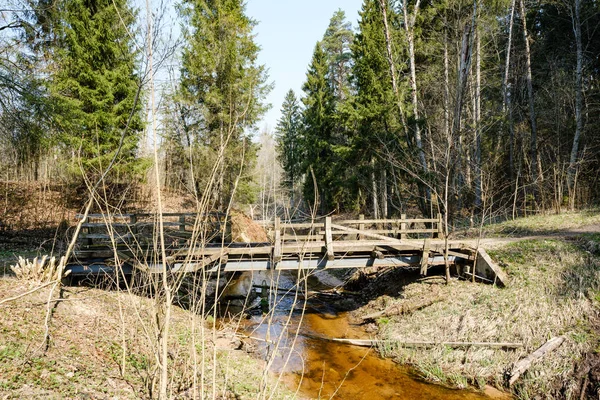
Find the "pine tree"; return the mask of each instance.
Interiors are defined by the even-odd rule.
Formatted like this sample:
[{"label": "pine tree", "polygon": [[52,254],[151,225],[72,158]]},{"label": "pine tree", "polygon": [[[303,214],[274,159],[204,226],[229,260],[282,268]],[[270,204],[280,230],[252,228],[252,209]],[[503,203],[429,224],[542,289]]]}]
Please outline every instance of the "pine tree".
[{"label": "pine tree", "polygon": [[[185,104],[185,125],[195,139],[198,155],[196,177],[199,191],[203,193],[208,183],[205,178],[214,165],[218,165],[218,173],[215,200],[219,209],[226,206],[233,192],[235,183],[240,171],[240,160],[243,160],[243,170],[248,171],[255,161],[256,147],[247,136],[249,130],[254,128],[258,118],[267,110],[263,100],[272,86],[266,84],[267,76],[265,66],[257,64],[257,56],[260,48],[254,41],[253,28],[257,23],[245,15],[245,4],[240,0],[185,0],[181,11],[190,26],[184,33],[187,44],[183,54],[181,74],[181,96]],[[238,201],[251,201],[251,174],[245,173],[239,183]],[[219,153],[223,150],[224,159],[220,158]]]},{"label": "pine tree", "polygon": [[292,197],[301,175],[300,163],[301,165],[300,143],[301,117],[300,106],[294,92],[290,89],[286,95],[281,110],[281,115],[276,128],[276,134],[277,148],[280,161],[285,172],[285,177],[284,184],[292,190]]},{"label": "pine tree", "polygon": [[[84,168],[98,172],[107,166],[120,147],[120,161],[117,170],[132,172],[137,165],[134,160],[140,132],[143,127],[140,111],[139,92],[139,79],[135,72],[136,54],[132,49],[131,34],[135,15],[124,0],[73,0],[56,5],[63,8],[58,23],[53,25],[53,35],[58,37],[53,51],[56,63],[56,71],[50,82],[51,96],[57,107],[54,119],[62,133],[61,139],[74,154],[80,153]],[[125,138],[120,145],[122,134]]]}]

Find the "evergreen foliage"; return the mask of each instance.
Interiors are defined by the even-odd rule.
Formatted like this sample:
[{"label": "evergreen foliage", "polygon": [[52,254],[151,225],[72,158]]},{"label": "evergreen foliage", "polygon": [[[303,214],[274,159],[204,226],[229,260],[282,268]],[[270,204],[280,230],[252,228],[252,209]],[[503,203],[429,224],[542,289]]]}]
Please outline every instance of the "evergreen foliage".
[{"label": "evergreen foliage", "polygon": [[143,126],[141,115],[141,102],[137,100],[141,83],[136,73],[136,53],[133,48],[131,38],[135,15],[124,0],[73,0],[60,3],[60,19],[52,25],[53,35],[58,37],[53,48],[55,71],[49,84],[51,100],[55,104],[54,121],[61,141],[74,156],[81,156],[81,161],[86,172],[98,173],[110,163],[120,146],[119,161],[116,172],[135,172],[140,163],[136,159],[136,151]]},{"label": "evergreen foliage", "polygon": [[285,176],[284,185],[292,190],[293,194],[301,176],[301,162],[302,158],[300,142],[301,138],[301,112],[299,103],[294,92],[290,89],[286,95],[281,110],[281,116],[277,123],[276,132],[276,138],[278,154],[279,159],[285,172]]},{"label": "evergreen foliage", "polygon": [[[303,160],[302,169],[307,175],[304,186],[304,196],[312,205],[312,200],[318,192],[318,203],[322,212],[328,210],[332,204],[335,177],[331,168],[336,164],[333,148],[333,137],[334,93],[327,76],[329,69],[327,57],[322,48],[321,43],[317,43],[307,74],[306,81],[303,86],[303,91],[305,95],[302,99],[304,106],[303,117]],[[318,187],[314,186],[315,180]]]},{"label": "evergreen foliage", "polygon": [[181,113],[185,129],[192,138],[195,154],[195,177],[197,191],[202,194],[211,180],[210,171],[216,165],[217,183],[215,201],[218,208],[226,207],[238,181],[237,199],[241,202],[251,202],[254,196],[252,178],[249,173],[256,158],[256,145],[250,140],[249,133],[267,108],[263,101],[271,86],[266,84],[267,76],[265,66],[257,64],[257,56],[260,48],[254,41],[253,28],[257,23],[245,15],[245,4],[239,0],[186,0],[180,11],[189,25],[184,34],[187,44],[183,53],[181,75],[181,97],[184,109]]}]

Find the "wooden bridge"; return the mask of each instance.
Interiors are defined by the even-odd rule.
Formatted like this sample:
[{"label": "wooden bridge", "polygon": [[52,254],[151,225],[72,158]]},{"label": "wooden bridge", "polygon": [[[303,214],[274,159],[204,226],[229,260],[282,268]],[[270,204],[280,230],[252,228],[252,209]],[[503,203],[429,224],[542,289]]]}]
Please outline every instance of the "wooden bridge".
[{"label": "wooden bridge", "polygon": [[[278,270],[381,267],[402,267],[419,268],[422,275],[427,275],[428,267],[446,264],[441,214],[431,219],[411,219],[404,216],[398,219],[369,219],[337,220],[327,217],[301,222],[283,222],[279,219],[259,222],[268,234],[269,242],[249,243],[233,243],[231,239],[231,225],[225,214],[162,213],[163,232],[165,239],[166,259],[162,259],[158,246],[158,218],[157,214],[89,215],[83,222],[76,249],[67,266],[74,276],[113,273],[118,266],[126,275],[136,270],[153,273],[161,272],[166,268],[173,273],[256,271]],[[482,255],[474,249],[459,243],[453,243],[448,250],[448,261],[459,274],[468,275],[481,270],[479,278],[485,280],[495,279],[495,273],[491,274]]]}]

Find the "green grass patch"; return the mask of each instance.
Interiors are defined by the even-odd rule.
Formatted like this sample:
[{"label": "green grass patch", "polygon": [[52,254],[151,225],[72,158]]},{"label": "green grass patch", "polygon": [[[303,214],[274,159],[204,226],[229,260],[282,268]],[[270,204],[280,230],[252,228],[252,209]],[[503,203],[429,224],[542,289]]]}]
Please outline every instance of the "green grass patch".
[{"label": "green grass patch", "polygon": [[519,236],[523,235],[544,234],[549,234],[571,229],[573,229],[588,225],[600,224],[600,209],[592,209],[592,210],[573,212],[564,212],[560,214],[542,215],[538,215],[510,220],[495,224],[485,226],[484,230],[486,235],[491,236],[499,236],[514,235]]},{"label": "green grass patch", "polygon": [[505,369],[546,342],[550,337],[563,335],[566,339],[563,345],[534,365],[518,382],[514,389],[517,399],[525,399],[537,395],[552,397],[553,391],[570,377],[578,361],[587,353],[600,347],[597,327],[593,325],[593,316],[597,314],[600,303],[600,256],[591,253],[581,246],[577,240],[556,238],[515,242],[489,251],[490,256],[504,268],[511,278],[509,286],[502,289],[487,285],[454,280],[446,286],[442,278],[425,283],[411,283],[403,288],[403,298],[424,297],[434,289],[447,299],[411,314],[392,319],[380,332],[382,339],[481,342],[519,342],[524,344],[523,349],[510,351],[484,348],[450,349],[442,346],[420,351],[403,348],[385,349],[387,353],[396,359],[413,364],[423,378],[461,388],[467,383],[482,388],[486,383],[502,386]]}]

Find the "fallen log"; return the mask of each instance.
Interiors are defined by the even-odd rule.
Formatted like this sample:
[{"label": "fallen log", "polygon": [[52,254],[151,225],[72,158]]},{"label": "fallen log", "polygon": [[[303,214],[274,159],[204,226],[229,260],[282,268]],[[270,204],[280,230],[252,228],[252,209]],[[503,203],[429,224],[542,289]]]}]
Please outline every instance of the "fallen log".
[{"label": "fallen log", "polygon": [[397,339],[362,339],[340,338],[333,338],[316,335],[304,334],[303,336],[314,339],[323,340],[332,342],[352,345],[364,347],[372,347],[381,344],[394,344],[403,347],[432,347],[441,345],[453,348],[474,347],[484,347],[498,349],[506,348],[507,349],[511,349],[523,347],[523,343],[503,342],[447,342],[425,341],[405,341]]},{"label": "fallen log", "polygon": [[403,304],[391,306],[383,310],[360,317],[363,321],[372,320],[377,318],[390,316],[395,315],[405,315],[424,308],[443,300],[442,296],[438,296],[440,295],[430,298],[422,299],[421,301],[409,302]]},{"label": "fallen log", "polygon": [[512,386],[521,375],[527,371],[536,360],[540,359],[560,346],[564,341],[564,337],[560,336],[561,337],[555,337],[551,339],[532,353],[515,363],[513,367],[506,377],[508,387]]}]

